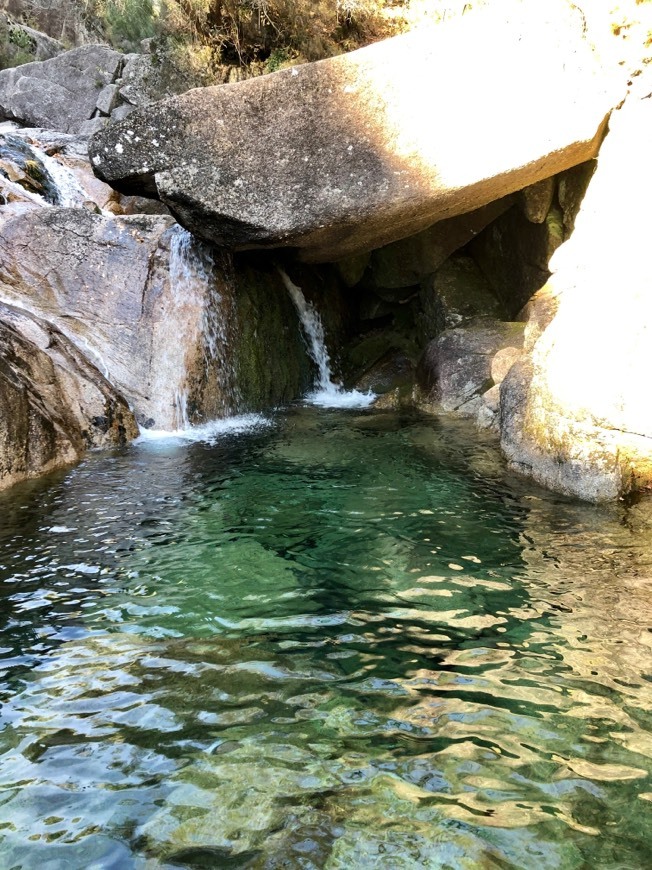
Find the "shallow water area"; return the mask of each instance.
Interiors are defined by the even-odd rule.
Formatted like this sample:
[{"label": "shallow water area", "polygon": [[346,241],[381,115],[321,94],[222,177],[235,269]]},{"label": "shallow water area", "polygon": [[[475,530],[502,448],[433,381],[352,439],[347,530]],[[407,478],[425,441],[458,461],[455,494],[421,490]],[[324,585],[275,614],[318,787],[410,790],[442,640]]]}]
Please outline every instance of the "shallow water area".
[{"label": "shallow water area", "polygon": [[2,866],[22,868],[388,868],[641,868],[652,853],[652,506],[649,500],[598,508],[555,497],[506,474],[492,440],[464,424],[371,410],[304,407],[266,418],[226,421],[192,437],[147,435],[126,450],[94,454],[75,468],[0,495],[0,701],[0,850]]}]

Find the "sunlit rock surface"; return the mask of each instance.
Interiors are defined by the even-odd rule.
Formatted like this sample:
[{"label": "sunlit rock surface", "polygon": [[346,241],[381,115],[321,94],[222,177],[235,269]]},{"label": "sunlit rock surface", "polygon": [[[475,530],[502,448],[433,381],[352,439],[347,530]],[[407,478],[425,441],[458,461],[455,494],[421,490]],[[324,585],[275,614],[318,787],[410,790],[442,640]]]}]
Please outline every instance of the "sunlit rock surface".
[{"label": "sunlit rock surface", "polygon": [[187,229],[229,248],[292,247],[308,262],[332,261],[409,236],[438,221],[468,212],[595,156],[601,138],[605,116],[622,95],[598,63],[586,39],[582,15],[566,1],[529,2],[494,4],[435,28],[391,39],[352,53],[227,86],[198,89],[133,113],[128,119],[101,132],[91,141],[90,156],[98,175],[121,191],[160,197]]},{"label": "sunlit rock surface", "polygon": [[652,200],[652,177],[649,170],[649,156],[652,151],[652,81],[649,77],[613,116],[594,175],[576,221],[574,234],[552,258],[553,275],[547,292],[532,305],[526,345],[531,347],[530,357],[512,368],[501,389],[502,447],[512,466],[550,488],[593,501],[610,499],[652,482],[652,407],[648,399],[652,354],[652,279],[649,264],[650,225],[649,205]]},{"label": "sunlit rock surface", "polygon": [[0,489],[78,460],[89,447],[119,445],[135,437],[138,431],[135,420],[124,399],[69,340],[53,326],[20,309],[0,304]]}]

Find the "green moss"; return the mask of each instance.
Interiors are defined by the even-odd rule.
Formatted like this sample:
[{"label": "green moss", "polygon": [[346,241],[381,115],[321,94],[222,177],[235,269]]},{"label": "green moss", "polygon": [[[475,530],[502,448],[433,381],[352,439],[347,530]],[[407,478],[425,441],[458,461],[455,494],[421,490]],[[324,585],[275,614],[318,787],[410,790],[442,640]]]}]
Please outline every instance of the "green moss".
[{"label": "green moss", "polygon": [[308,390],[312,382],[312,367],[308,358],[296,312],[279,275],[273,267],[255,262],[241,256],[235,261],[237,340],[235,355],[236,380],[240,394],[240,406],[242,411],[258,411],[296,400]]}]

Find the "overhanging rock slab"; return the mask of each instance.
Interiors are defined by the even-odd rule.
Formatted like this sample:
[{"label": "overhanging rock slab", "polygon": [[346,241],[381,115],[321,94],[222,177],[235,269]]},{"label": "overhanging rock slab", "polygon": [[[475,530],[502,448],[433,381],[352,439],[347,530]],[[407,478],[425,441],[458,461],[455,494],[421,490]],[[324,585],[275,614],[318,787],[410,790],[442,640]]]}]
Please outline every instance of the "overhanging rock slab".
[{"label": "overhanging rock slab", "polygon": [[96,174],[121,191],[160,197],[191,232],[232,249],[291,247],[306,261],[331,261],[406,237],[442,219],[465,213],[595,156],[603,133],[605,117],[622,96],[589,47],[581,13],[566,0],[512,2],[505,0],[439,26],[390,39],[353,53],[234,84],[194,90],[140,110],[95,136],[89,150]]}]

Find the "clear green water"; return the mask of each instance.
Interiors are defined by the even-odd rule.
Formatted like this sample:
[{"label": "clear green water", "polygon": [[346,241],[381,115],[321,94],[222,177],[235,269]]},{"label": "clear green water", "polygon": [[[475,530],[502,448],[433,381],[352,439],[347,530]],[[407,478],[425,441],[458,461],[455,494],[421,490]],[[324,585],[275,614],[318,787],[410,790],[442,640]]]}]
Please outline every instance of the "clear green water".
[{"label": "clear green water", "polygon": [[96,454],[70,472],[12,490],[0,498],[0,579],[1,598],[0,867],[5,868],[494,868],[643,868],[652,862],[652,509],[649,501],[598,509],[555,498],[505,475],[492,446],[463,425],[367,412],[295,409],[260,431],[223,437],[219,444],[145,443],[113,454]]}]

